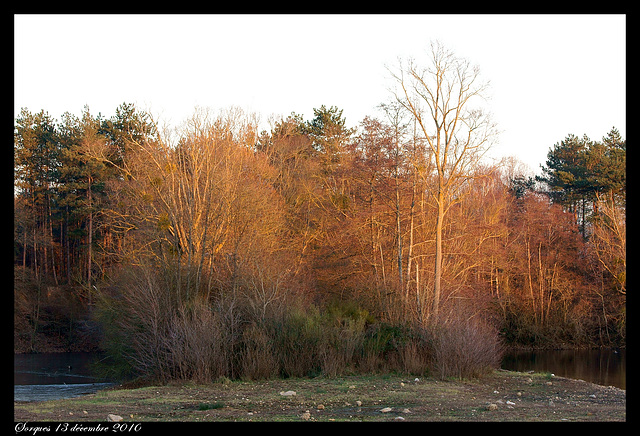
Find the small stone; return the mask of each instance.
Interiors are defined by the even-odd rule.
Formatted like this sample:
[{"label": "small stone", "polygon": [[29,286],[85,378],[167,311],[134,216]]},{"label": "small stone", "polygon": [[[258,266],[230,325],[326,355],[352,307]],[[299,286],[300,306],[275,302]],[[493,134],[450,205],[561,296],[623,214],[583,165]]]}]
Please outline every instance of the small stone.
[{"label": "small stone", "polygon": [[596,396],[595,394],[593,394],[589,395],[590,398],[594,398],[595,400]]},{"label": "small stone", "polygon": [[119,422],[123,420],[123,419],[121,416],[113,414],[108,414],[107,419],[108,422]]},{"label": "small stone", "polygon": [[547,384],[545,385],[549,385],[549,386],[553,384],[551,381],[549,381],[545,383]]},{"label": "small stone", "polygon": [[379,411],[382,413],[387,413],[392,411],[392,408],[388,407],[384,408]]},{"label": "small stone", "polygon": [[354,389],[357,387],[355,385],[351,385],[350,384],[349,389]]},{"label": "small stone", "polygon": [[507,399],[506,404],[509,405],[514,406],[515,404],[515,403],[508,400]]},{"label": "small stone", "polygon": [[404,421],[405,419],[405,418],[401,416],[396,416],[398,417],[394,418],[394,421]]},{"label": "small stone", "polygon": [[319,404],[317,407],[318,410],[324,410],[325,406],[323,404]]},{"label": "small stone", "polygon": [[517,395],[519,397],[523,396],[522,395],[522,392],[517,392],[516,396]]},{"label": "small stone", "polygon": [[359,400],[358,400],[355,402],[356,406],[360,407],[362,406],[362,402]]},{"label": "small stone", "polygon": [[414,381],[415,382],[417,383],[421,380],[419,378],[415,378]]},{"label": "small stone", "polygon": [[407,408],[406,408],[402,410],[402,413],[408,414],[406,413],[411,413],[411,411]]},{"label": "small stone", "polygon": [[400,382],[400,386],[403,387],[405,386],[403,382]]},{"label": "small stone", "polygon": [[309,420],[311,416],[309,411],[308,410],[304,412],[301,416],[302,419],[305,420]]},{"label": "small stone", "polygon": [[497,410],[498,406],[496,404],[492,403],[487,406],[487,409],[491,411],[496,410]]},{"label": "small stone", "polygon": [[297,392],[289,390],[291,391],[281,391],[280,394],[282,396],[295,396]]}]

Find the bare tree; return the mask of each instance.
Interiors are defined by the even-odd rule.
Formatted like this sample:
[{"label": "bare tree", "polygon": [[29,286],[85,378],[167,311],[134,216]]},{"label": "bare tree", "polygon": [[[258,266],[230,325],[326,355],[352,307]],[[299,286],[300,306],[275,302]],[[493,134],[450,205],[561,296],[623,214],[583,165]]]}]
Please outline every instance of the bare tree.
[{"label": "bare tree", "polygon": [[437,217],[435,233],[435,248],[433,322],[437,321],[441,291],[441,285],[443,253],[442,239],[444,218],[450,207],[460,201],[461,188],[471,179],[478,177],[477,172],[472,171],[487,150],[496,134],[495,127],[487,113],[483,112],[476,104],[483,102],[488,83],[480,81],[478,67],[472,67],[468,61],[457,57],[439,43],[431,43],[429,64],[425,67],[419,65],[411,58],[406,63],[400,62],[399,71],[391,73],[399,86],[395,94],[396,99],[410,114],[415,120],[428,145],[428,150],[435,164],[436,188],[431,193],[437,205]]}]

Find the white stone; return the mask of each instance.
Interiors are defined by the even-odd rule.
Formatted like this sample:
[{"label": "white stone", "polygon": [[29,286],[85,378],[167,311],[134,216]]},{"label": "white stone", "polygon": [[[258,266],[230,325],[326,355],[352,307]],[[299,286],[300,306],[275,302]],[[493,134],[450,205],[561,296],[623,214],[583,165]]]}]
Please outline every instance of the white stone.
[{"label": "white stone", "polygon": [[381,409],[380,412],[385,413],[391,412],[392,410],[392,408],[388,407]]},{"label": "white stone", "polygon": [[123,419],[121,416],[113,414],[108,414],[107,419],[108,422],[119,422],[123,420]]},{"label": "white stone", "polygon": [[295,396],[296,394],[296,392],[294,391],[288,390],[290,391],[281,391],[280,394],[282,396]]}]

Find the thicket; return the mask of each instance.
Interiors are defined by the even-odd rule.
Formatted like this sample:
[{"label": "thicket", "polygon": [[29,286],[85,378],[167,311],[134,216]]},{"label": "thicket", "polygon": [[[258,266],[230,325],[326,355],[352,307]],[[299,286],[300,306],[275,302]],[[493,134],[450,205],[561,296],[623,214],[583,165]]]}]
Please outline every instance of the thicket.
[{"label": "thicket", "polygon": [[110,351],[109,376],[146,377],[163,381],[179,379],[206,382],[222,378],[241,379],[266,379],[276,377],[333,376],[345,374],[399,371],[414,374],[432,374],[442,378],[479,376],[499,366],[503,346],[495,330],[480,318],[454,318],[427,328],[410,323],[392,324],[375,319],[368,311],[349,301],[335,301],[322,306],[303,302],[299,299],[289,300],[285,308],[257,318],[249,300],[231,295],[219,296],[212,304],[197,297],[188,301],[170,298],[176,291],[176,283],[168,279],[163,271],[148,266],[131,268],[118,281],[121,290],[115,298],[107,298],[100,304],[97,316],[105,331],[105,348]]},{"label": "thicket", "polygon": [[[498,365],[503,345],[624,345],[626,324],[626,177],[624,173],[626,143],[614,129],[600,142],[571,137],[551,148],[543,179],[533,180],[512,159],[490,164],[472,152],[478,144],[440,143],[415,128],[419,114],[408,93],[402,103],[382,106],[383,120],[367,117],[355,128],[348,128],[339,108],[321,106],[310,121],[297,114],[271,121],[269,131],[258,131],[258,116],[233,108],[216,114],[200,109],[179,128],[160,130],[150,115],[123,104],[109,120],[85,109],[80,119],[66,113],[58,124],[43,111],[34,115],[24,108],[15,125],[14,252],[14,310],[16,346],[37,351],[43,334],[68,345],[99,340],[112,359],[110,368],[120,374],[161,379],[269,378],[352,372],[392,371],[460,377],[476,376]],[[465,124],[470,128],[482,119],[472,110]],[[434,164],[437,153],[450,157]]]}]

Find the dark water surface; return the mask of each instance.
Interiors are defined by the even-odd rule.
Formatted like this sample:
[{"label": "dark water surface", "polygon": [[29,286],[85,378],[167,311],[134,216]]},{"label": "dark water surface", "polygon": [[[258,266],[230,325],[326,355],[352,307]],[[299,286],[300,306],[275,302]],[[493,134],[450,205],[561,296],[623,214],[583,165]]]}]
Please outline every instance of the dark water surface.
[{"label": "dark water surface", "polygon": [[114,384],[93,375],[92,364],[102,357],[97,353],[40,353],[38,354],[14,354],[14,401],[38,401],[73,397],[94,392]]},{"label": "dark water surface", "polygon": [[[103,357],[97,353],[43,353],[39,354],[14,354],[14,401],[39,401],[66,398],[92,393],[113,385],[110,381],[96,377],[92,370],[92,364]],[[501,367],[508,370],[521,371],[549,372],[559,376],[583,380],[602,385],[626,389],[626,350],[600,349],[596,350],[560,350],[525,352],[510,352],[504,356]]]},{"label": "dark water surface", "polygon": [[564,377],[583,380],[605,386],[614,386],[626,390],[626,349],[595,349],[593,350],[554,350],[510,352],[504,356],[501,367],[504,369],[525,372],[531,370],[537,372],[547,372]]}]

